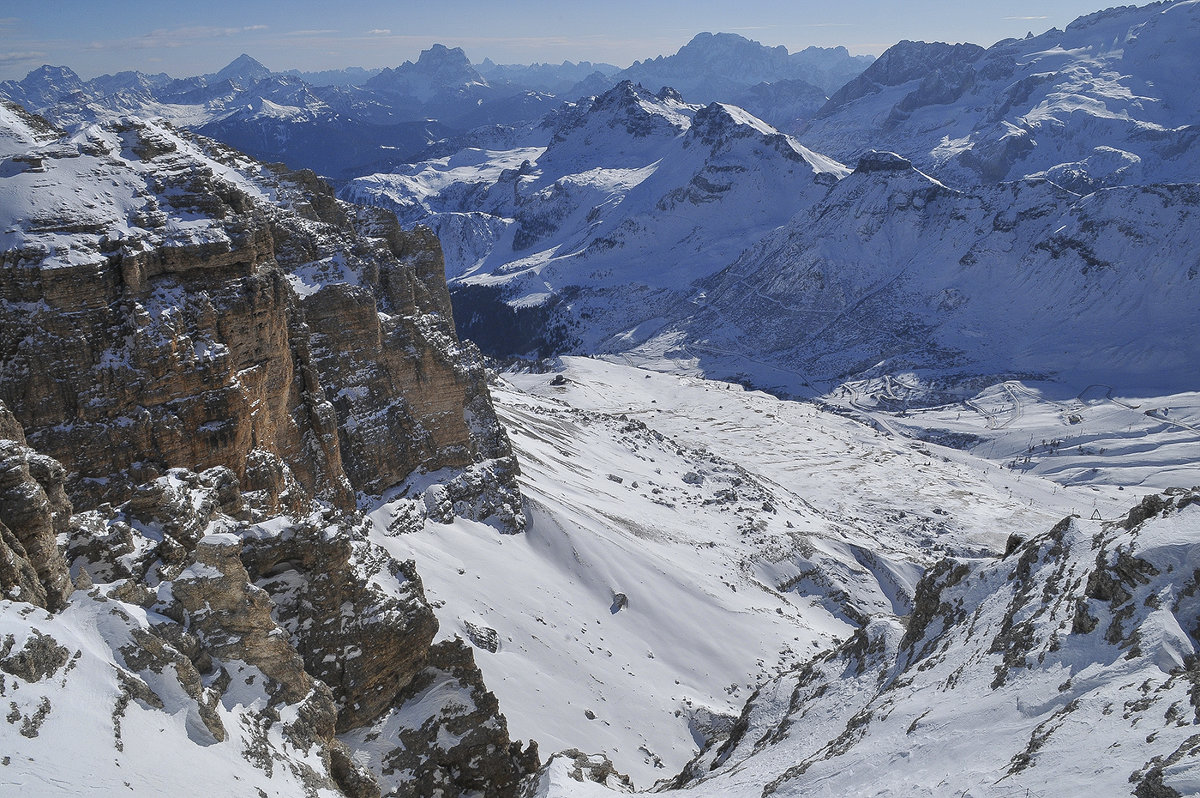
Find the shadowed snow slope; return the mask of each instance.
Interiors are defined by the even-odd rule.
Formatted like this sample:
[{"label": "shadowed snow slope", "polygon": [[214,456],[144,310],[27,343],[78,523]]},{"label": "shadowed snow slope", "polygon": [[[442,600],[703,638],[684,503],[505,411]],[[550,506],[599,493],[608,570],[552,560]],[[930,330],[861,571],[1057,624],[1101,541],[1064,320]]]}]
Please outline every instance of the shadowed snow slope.
[{"label": "shadowed snow slope", "polygon": [[730,267],[702,283],[691,308],[674,309],[685,316],[666,325],[639,353],[698,357],[700,369],[718,376],[756,375],[746,359],[765,361],[783,371],[755,383],[797,393],[809,388],[825,392],[846,378],[910,372],[946,386],[1004,375],[1039,375],[1079,386],[1102,382],[1123,389],[1175,391],[1194,388],[1194,364],[1200,361],[1195,309],[1200,303],[1195,252],[1200,236],[1200,190],[1194,184],[1107,188],[1080,198],[1046,181],[1023,181],[959,192],[925,175],[894,154],[871,153],[821,200],[739,257]]}]

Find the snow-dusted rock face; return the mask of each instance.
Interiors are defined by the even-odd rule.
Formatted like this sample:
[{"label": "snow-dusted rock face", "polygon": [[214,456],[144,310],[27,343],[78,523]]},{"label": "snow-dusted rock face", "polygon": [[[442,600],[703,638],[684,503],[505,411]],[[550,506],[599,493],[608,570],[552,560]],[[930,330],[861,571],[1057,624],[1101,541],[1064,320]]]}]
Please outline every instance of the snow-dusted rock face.
[{"label": "snow-dusted rock face", "polygon": [[[417,750],[424,778],[454,797],[487,784],[490,796],[510,796],[538,756],[509,742],[505,721],[470,659],[430,648],[438,625],[414,568],[370,542],[359,504],[429,470],[430,514],[445,523],[462,514],[513,532],[523,527],[515,461],[490,401],[478,352],[455,336],[438,244],[428,231],[405,232],[389,214],[343,204],[313,175],[264,167],[220,145],[132,118],[64,133],[12,104],[0,106],[0,385],[0,677],[13,705],[0,737],[23,775],[53,792],[72,793],[85,777],[105,791],[239,793],[379,796],[392,760]],[[428,673],[435,666],[453,670],[459,687],[439,689],[454,711],[428,702]],[[462,717],[482,731],[462,746],[448,745],[440,726]],[[381,758],[370,762],[337,738],[359,731]],[[392,525],[395,534],[421,526],[420,514]],[[388,794],[417,795],[402,777]]]},{"label": "snow-dusted rock face", "polygon": [[[452,658],[456,685],[438,684],[439,705],[428,701],[429,671],[446,665],[446,644],[430,647],[437,625],[411,562],[399,563],[370,541],[360,517],[316,509],[304,517],[277,516],[253,523],[250,503],[227,468],[197,473],[180,469],[140,486],[128,502],[68,516],[65,552],[17,549],[32,562],[43,555],[69,568],[76,589],[48,615],[5,582],[0,609],[0,681],[13,706],[0,732],[16,776],[43,785],[40,794],[74,794],[82,778],[99,787],[155,795],[166,785],[183,793],[202,788],[226,795],[249,789],[270,795],[379,796],[385,784],[389,795],[423,795],[407,780],[390,779],[391,763],[403,758],[454,797],[486,784],[491,796],[512,796],[519,779],[537,764],[536,748],[510,743],[505,721],[468,654]],[[455,722],[479,729],[468,746],[447,745],[441,726]],[[0,520],[11,521],[11,505],[3,506]]]},{"label": "snow-dusted rock face", "polygon": [[[490,408],[479,357],[455,338],[437,243],[427,232],[404,233],[387,214],[343,206],[310,174],[276,174],[237,155],[142,122],[93,127],[49,141],[9,108],[11,142],[6,151],[4,260],[2,394],[33,446],[65,464],[71,496],[86,503],[123,500],[122,491],[169,468],[230,467],[246,490],[262,492],[264,511],[299,507],[312,495],[349,509],[355,492],[378,495],[418,469],[460,468],[510,455]],[[519,522],[519,511],[509,508],[509,522]]]},{"label": "snow-dusted rock face", "polygon": [[947,559],[929,571],[917,589],[914,610],[903,622],[880,618],[868,624],[841,647],[760,688],[726,741],[708,747],[676,783],[690,794],[729,796],[863,794],[864,784],[881,793],[998,796],[1080,787],[1109,795],[1174,796],[1195,794],[1200,787],[1195,728],[1200,721],[1197,656],[1200,639],[1200,493],[1181,490],[1148,497],[1121,522],[1067,519],[1028,541],[1013,537],[1002,559]]},{"label": "snow-dusted rock face", "polygon": [[1200,46],[1200,5],[1189,0],[1113,9],[1082,17],[1065,28],[1020,40],[1005,40],[985,50],[975,46],[903,41],[887,51],[860,76],[836,92],[814,120],[800,131],[804,141],[818,150],[851,162],[869,149],[890,149],[912,160],[917,167],[957,186],[1041,176],[1079,193],[1110,186],[1199,180],[1196,127],[1200,120],[1200,96],[1192,79]]},{"label": "snow-dusted rock face", "polygon": [[629,80],[655,90],[663,86],[675,88],[691,102],[732,101],[733,95],[761,83],[772,83],[783,80],[803,81],[827,93],[834,91],[872,63],[873,56],[851,56],[844,47],[824,48],[812,47],[790,54],[784,46],[768,47],[733,33],[700,33],[673,55],[639,61],[613,77],[617,80]]},{"label": "snow-dusted rock face", "polygon": [[66,531],[72,508],[63,486],[64,472],[59,464],[29,448],[20,425],[7,409],[0,404],[0,548],[0,593],[9,598],[52,609],[60,608],[73,588],[65,563],[58,554],[57,537]]}]

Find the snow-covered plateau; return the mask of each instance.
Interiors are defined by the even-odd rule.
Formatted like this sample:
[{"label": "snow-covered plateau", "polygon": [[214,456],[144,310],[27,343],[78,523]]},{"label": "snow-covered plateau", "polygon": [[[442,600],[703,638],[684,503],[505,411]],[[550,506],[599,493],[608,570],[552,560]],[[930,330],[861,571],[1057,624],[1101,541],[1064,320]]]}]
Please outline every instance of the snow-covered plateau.
[{"label": "snow-covered plateau", "polygon": [[[1180,560],[1152,592],[1190,607],[1168,658],[1148,650],[1115,665],[1128,652],[1115,642],[1080,638],[1080,660],[1056,665],[1045,676],[1013,671],[1022,688],[989,688],[997,668],[1016,654],[989,650],[991,637],[937,672],[960,686],[889,695],[910,705],[903,727],[924,711],[935,719],[910,752],[905,734],[884,737],[896,748],[880,753],[847,723],[874,698],[879,668],[914,668],[922,662],[882,663],[896,652],[872,644],[871,679],[838,687],[829,705],[815,704],[824,724],[801,735],[778,725],[806,707],[786,699],[801,675],[873,636],[894,648],[919,605],[922,574],[969,566],[1004,582],[1011,540],[1041,541],[1067,517],[1080,540],[1114,529],[1146,493],[1200,482],[1200,437],[1185,428],[1200,422],[1200,393],[1163,398],[1181,428],[1144,414],[1118,395],[1065,404],[1040,399],[1034,389],[1012,382],[1026,413],[997,429],[998,399],[982,394],[973,405],[926,410],[945,426],[942,442],[915,440],[890,428],[914,420],[892,415],[873,426],[835,406],[787,401],[727,383],[652,372],[611,361],[566,357],[554,373],[506,373],[492,392],[521,464],[530,525],[522,536],[499,538],[477,522],[427,523],[423,532],[374,538],[397,557],[414,557],[445,633],[473,640],[488,684],[497,694],[516,736],[535,736],[546,753],[566,748],[603,753],[642,790],[674,777],[702,745],[709,756],[673,785],[715,795],[755,794],[793,765],[837,748],[836,779],[822,776],[817,794],[881,795],[938,794],[950,783],[975,795],[1008,795],[1040,783],[1083,785],[1090,776],[1120,783],[1156,755],[1167,758],[1188,732],[1186,723],[1158,744],[1115,757],[1100,750],[1060,781],[1056,770],[1079,753],[1044,754],[1023,777],[1002,780],[1010,763],[1079,690],[1060,700],[1058,687],[1074,671],[1090,668],[1087,689],[1116,696],[1130,673],[1174,686],[1177,717],[1193,717],[1187,694],[1196,611],[1188,601],[1200,552],[1197,506],[1171,521]],[[378,531],[424,496],[416,483],[371,515]],[[542,786],[545,795],[589,794],[554,761]],[[1001,727],[973,759],[968,749],[943,750],[945,743],[971,733]],[[859,782],[851,775],[880,756],[912,765]],[[956,601],[956,612],[969,617],[995,589],[994,584]],[[1097,552],[1075,554],[1076,592]],[[734,728],[750,695],[750,710],[758,731]],[[975,700],[994,707],[994,721],[974,715]],[[714,753],[730,738],[739,746],[735,759]],[[1026,446],[1033,434],[1055,440],[1054,448]],[[1096,451],[1136,439],[1109,458]],[[800,775],[791,777],[801,795],[810,788]],[[726,767],[707,775],[714,758]],[[1058,626],[1036,626],[1047,637]]]}]

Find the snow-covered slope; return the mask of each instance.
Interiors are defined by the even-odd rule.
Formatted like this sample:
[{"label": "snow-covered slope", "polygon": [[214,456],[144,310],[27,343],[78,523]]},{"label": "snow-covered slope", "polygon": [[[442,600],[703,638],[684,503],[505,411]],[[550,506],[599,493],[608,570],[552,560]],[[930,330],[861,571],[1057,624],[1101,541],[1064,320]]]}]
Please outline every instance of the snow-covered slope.
[{"label": "snow-covered slope", "polygon": [[1002,796],[1056,794],[1179,796],[1200,793],[1198,670],[1200,543],[1200,493],[1180,489],[1167,496],[1149,496],[1122,521],[1104,522],[1067,518],[1027,542],[1015,537],[1002,559],[947,559],[929,572],[919,587],[915,611],[904,623],[882,619],[870,623],[839,649],[761,687],[726,743],[713,747],[689,770],[688,795],[941,795]]},{"label": "snow-covered slope", "polygon": [[802,131],[805,142],[849,162],[871,148],[898,152],[941,179],[960,184],[1043,176],[1080,193],[1107,186],[1200,180],[1200,157],[1196,148],[1200,93],[1192,77],[1200,64],[1200,2],[1176,0],[1140,8],[1120,7],[1082,17],[1062,31],[1055,29],[1027,39],[1003,41],[986,50],[973,45],[903,42],[889,49],[857,79],[835,93],[820,114]]},{"label": "snow-covered slope", "polygon": [[[1109,188],[1079,197],[1047,181],[1024,181],[962,192],[932,179],[893,154],[872,153],[823,198],[741,256],[732,266],[701,284],[692,308],[639,350],[645,357],[696,358],[705,373],[748,377],[760,385],[795,393],[833,393],[844,379],[901,375],[926,386],[934,403],[1011,375],[1058,380],[1074,387],[1072,397],[1094,382],[1148,395],[1194,389],[1200,287],[1194,253],[1200,234],[1200,193],[1193,184]],[[779,371],[770,374],[752,361],[765,362]]]},{"label": "snow-covered slope", "polygon": [[414,557],[445,633],[473,639],[478,662],[517,736],[535,733],[545,755],[567,747],[606,755],[642,789],[675,774],[706,739],[725,733],[760,679],[804,661],[871,618],[908,615],[920,573],[943,555],[979,557],[1001,552],[1012,531],[1028,538],[1076,508],[1114,516],[1130,499],[1116,488],[1062,487],[939,445],[908,441],[808,404],[791,403],[729,384],[648,372],[611,362],[567,357],[557,374],[507,374],[493,393],[521,464],[530,523],[523,536],[497,538],[490,528],[459,520],[450,525],[427,523],[422,533],[387,534],[395,519],[437,498],[418,481],[373,512],[377,542],[399,558]]},{"label": "snow-covered slope", "polygon": [[[494,304],[498,291],[515,306],[567,303],[559,322],[588,349],[615,333],[636,339],[646,334],[629,330],[660,315],[688,294],[692,282],[721,268],[754,241],[826,192],[847,170],[839,164],[810,151],[737,107],[714,103],[704,109],[684,104],[670,89],[654,94],[625,82],[610,91],[552,119],[552,130],[537,129],[528,143],[545,145],[498,152],[464,151],[448,158],[415,165],[394,175],[374,175],[355,180],[341,192],[345,198],[393,208],[404,222],[430,223],[446,243],[448,274],[462,298],[469,289],[490,289],[482,301]],[[472,318],[477,312],[466,298],[459,308],[459,323],[486,346],[491,342]]]}]

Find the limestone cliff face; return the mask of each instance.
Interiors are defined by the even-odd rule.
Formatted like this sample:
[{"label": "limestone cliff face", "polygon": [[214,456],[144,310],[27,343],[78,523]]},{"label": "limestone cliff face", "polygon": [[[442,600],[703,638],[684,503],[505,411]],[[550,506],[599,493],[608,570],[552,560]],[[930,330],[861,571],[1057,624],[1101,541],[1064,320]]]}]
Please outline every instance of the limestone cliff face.
[{"label": "limestone cliff face", "polygon": [[229,467],[262,512],[299,511],[310,496],[349,510],[356,492],[372,496],[398,484],[416,469],[462,468],[511,455],[487,398],[482,365],[474,348],[457,341],[443,277],[440,249],[431,232],[403,232],[391,217],[339,203],[315,175],[272,171],[216,145],[184,138],[170,129],[129,121],[46,142],[49,133],[26,131],[8,180],[34,197],[56,185],[45,200],[10,209],[15,222],[4,236],[0,285],[0,399],[12,409],[32,445],[65,465],[67,492],[81,505],[124,501],[126,487],[155,478],[171,468]]},{"label": "limestone cliff face", "polygon": [[343,204],[309,172],[284,175],[279,188],[300,213],[275,219],[275,253],[296,289],[312,341],[312,357],[328,399],[337,412],[344,469],[356,490],[374,494],[396,484],[417,469],[462,468],[478,461],[512,456],[489,403],[481,358],[473,346],[460,343],[454,330],[440,244],[430,230],[402,231],[391,213]]},{"label": "limestone cliff face", "polygon": [[[111,688],[116,751],[122,751],[122,718],[134,711],[187,712],[186,744],[225,746],[275,792],[322,795],[378,796],[385,779],[343,740],[366,739],[378,761],[413,760],[451,795],[482,789],[490,795],[511,796],[538,757],[510,742],[504,719],[469,655],[452,665],[463,694],[453,721],[460,729],[480,728],[456,754],[432,762],[440,716],[426,715],[422,689],[446,648],[431,646],[438,626],[413,564],[396,562],[373,541],[359,506],[419,472],[438,472],[432,518],[464,514],[517,531],[523,527],[514,461],[489,400],[481,357],[455,336],[437,240],[427,231],[404,232],[389,215],[340,203],[314,175],[266,168],[228,149],[138,120],[90,127],[70,136],[11,105],[0,109],[0,359],[0,622],[11,618],[35,648],[52,639],[23,620],[34,606],[62,612],[39,621],[70,632],[80,624],[112,651],[80,649],[89,696]],[[40,725],[52,711],[49,693],[23,717]],[[112,762],[97,743],[97,769]],[[0,657],[21,642],[9,634]]]},{"label": "limestone cliff face", "polygon": [[6,408],[0,405],[0,595],[54,609],[62,606],[72,587],[65,563],[57,552],[57,535],[65,531],[73,509],[63,490],[63,469],[54,461],[29,448],[20,427]]}]

